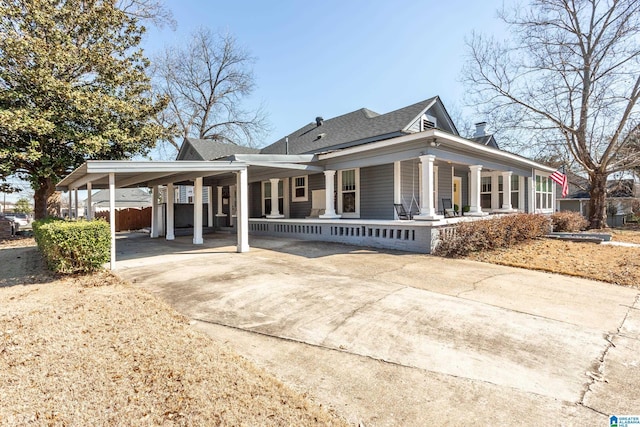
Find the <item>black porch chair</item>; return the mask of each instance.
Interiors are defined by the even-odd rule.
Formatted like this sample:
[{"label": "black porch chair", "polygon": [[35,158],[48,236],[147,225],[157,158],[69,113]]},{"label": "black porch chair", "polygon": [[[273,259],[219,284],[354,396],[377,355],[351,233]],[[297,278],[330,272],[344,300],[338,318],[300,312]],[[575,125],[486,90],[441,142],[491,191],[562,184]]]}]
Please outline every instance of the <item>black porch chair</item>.
[{"label": "black porch chair", "polygon": [[449,198],[443,198],[442,201],[443,209],[445,217],[453,217],[458,216],[458,212],[457,212],[453,209],[452,200]]},{"label": "black porch chair", "polygon": [[394,207],[396,212],[399,219],[404,220],[410,220],[414,217],[411,213],[406,211],[403,204],[394,204]]}]

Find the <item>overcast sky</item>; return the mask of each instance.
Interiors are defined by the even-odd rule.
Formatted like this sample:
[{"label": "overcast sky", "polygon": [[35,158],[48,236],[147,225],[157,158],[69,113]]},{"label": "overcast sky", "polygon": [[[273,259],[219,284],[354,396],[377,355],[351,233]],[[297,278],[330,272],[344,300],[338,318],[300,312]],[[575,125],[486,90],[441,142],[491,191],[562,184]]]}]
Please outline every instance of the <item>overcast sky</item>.
[{"label": "overcast sky", "polygon": [[[439,94],[449,110],[461,110],[465,103],[464,90],[459,80],[465,52],[465,39],[473,30],[496,34],[501,27],[495,12],[502,4],[502,0],[451,0],[443,2],[410,0],[331,0],[319,2],[301,1],[252,1],[168,0],[167,5],[173,12],[179,28],[150,29],[144,44],[149,57],[164,46],[184,42],[192,30],[202,26],[231,33],[256,59],[254,70],[257,86],[251,103],[264,103],[273,130],[261,145],[267,145],[321,116],[330,118],[364,107],[382,114]],[[470,117],[474,122],[484,118]]]}]

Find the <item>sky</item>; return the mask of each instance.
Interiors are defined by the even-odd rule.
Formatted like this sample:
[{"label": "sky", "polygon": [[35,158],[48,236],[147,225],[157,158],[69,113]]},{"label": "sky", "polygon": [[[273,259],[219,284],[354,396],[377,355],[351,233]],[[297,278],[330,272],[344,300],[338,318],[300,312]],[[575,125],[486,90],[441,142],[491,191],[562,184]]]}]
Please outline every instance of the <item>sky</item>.
[{"label": "sky", "polygon": [[[485,33],[496,33],[501,26],[495,12],[502,4],[502,0],[450,0],[445,2],[410,0],[352,0],[313,2],[299,0],[253,1],[168,0],[166,4],[173,13],[177,24],[177,30],[150,28],[142,45],[150,58],[164,47],[185,43],[194,29],[204,26],[216,31],[229,32],[255,58],[254,71],[257,86],[248,105],[264,105],[272,130],[258,146],[266,146],[321,116],[327,119],[365,107],[382,114],[439,95],[450,112],[464,109],[465,93],[459,78],[465,54],[465,38],[469,38],[473,30]],[[469,117],[476,122],[483,118]]]},{"label": "sky", "polygon": [[[465,108],[465,91],[460,79],[466,51],[465,42],[474,31],[500,36],[503,27],[496,17],[496,10],[502,6],[502,0],[451,0],[444,2],[424,0],[328,0],[317,2],[298,0],[167,0],[166,5],[172,12],[177,24],[177,29],[149,27],[142,44],[146,54],[151,59],[166,47],[184,44],[194,30],[201,27],[232,34],[255,60],[253,65],[256,87],[246,106],[253,108],[261,105],[267,113],[271,130],[257,146],[266,146],[321,116],[327,119],[365,107],[379,113],[385,113],[439,95],[452,116]],[[27,184],[23,192],[6,196],[8,201],[33,196]],[[464,113],[472,122],[483,121],[483,117],[474,117],[468,109]],[[465,124],[456,123],[461,130]]]}]

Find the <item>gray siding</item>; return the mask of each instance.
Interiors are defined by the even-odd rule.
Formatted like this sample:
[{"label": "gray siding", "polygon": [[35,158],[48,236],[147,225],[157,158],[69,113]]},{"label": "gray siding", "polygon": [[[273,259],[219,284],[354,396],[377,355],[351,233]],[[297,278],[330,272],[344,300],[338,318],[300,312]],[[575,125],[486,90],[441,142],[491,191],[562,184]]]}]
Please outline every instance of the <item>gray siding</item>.
[{"label": "gray siding", "polygon": [[[305,218],[311,213],[312,205],[312,190],[324,189],[325,187],[324,174],[314,174],[312,175],[308,175],[308,200],[304,202],[290,202],[290,209],[289,214],[290,218]],[[290,185],[290,191],[289,200],[293,200],[293,181],[291,178]]]},{"label": "gray siding", "polygon": [[452,199],[452,169],[450,165],[446,164],[439,164],[438,167],[438,195],[437,206],[436,211],[443,212],[443,208],[442,199],[445,198]]},{"label": "gray siding", "polygon": [[401,201],[405,208],[406,209],[415,212],[419,211],[420,198],[419,189],[420,189],[418,159],[412,159],[412,160],[401,161]]},{"label": "gray siding", "polygon": [[470,204],[469,199],[469,172],[468,168],[455,167],[454,174],[456,177],[460,177],[462,182],[462,196],[461,194],[462,202],[462,206],[460,206],[460,210],[464,206]]},{"label": "gray siding", "polygon": [[393,219],[394,215],[393,200],[394,188],[393,184],[394,172],[393,164],[387,164],[378,166],[363,168],[360,169],[360,218],[365,219]]},{"label": "gray siding", "polygon": [[254,182],[249,184],[249,189],[248,193],[249,199],[249,216],[253,218],[259,218],[262,216],[261,195],[261,182]]}]

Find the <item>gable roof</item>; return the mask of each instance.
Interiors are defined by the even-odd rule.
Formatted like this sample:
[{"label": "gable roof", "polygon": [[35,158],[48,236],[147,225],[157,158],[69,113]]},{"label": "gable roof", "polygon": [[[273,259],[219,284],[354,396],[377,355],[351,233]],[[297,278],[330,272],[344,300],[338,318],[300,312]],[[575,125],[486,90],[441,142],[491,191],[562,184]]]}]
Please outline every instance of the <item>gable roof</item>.
[{"label": "gable roof", "polygon": [[185,138],[178,154],[175,160],[205,160],[209,161],[224,158],[236,154],[258,154],[260,150],[253,148],[220,141],[211,139],[207,139]]},{"label": "gable roof", "polygon": [[476,136],[478,137],[469,138],[473,141],[480,144],[498,149],[500,149],[495,138],[493,134],[488,134],[490,135]]},{"label": "gable roof", "polygon": [[379,114],[368,109],[364,108],[333,118],[323,121],[321,125],[312,122],[261,150],[261,154],[292,154],[315,153],[352,146],[399,136],[410,133],[407,129],[437,102],[441,103],[437,96],[385,114]]}]

